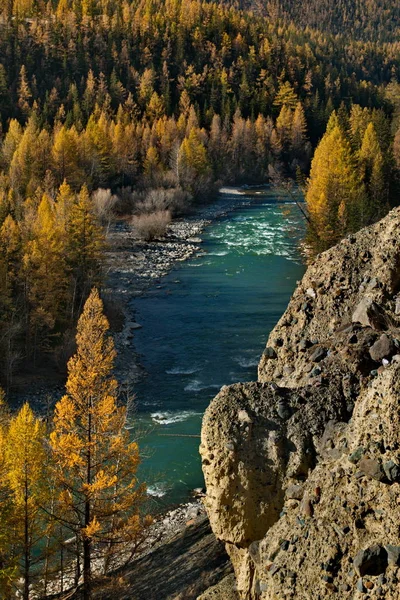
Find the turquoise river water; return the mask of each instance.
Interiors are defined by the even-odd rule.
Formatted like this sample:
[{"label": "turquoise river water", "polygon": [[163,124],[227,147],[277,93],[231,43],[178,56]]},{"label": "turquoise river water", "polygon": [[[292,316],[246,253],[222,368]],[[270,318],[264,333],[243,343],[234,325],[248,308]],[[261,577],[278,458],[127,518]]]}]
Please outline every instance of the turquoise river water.
[{"label": "turquoise river water", "polygon": [[160,508],[187,500],[192,489],[203,486],[203,481],[198,450],[202,413],[222,385],[253,380],[257,378],[257,365],[269,333],[284,311],[296,284],[305,271],[297,247],[304,230],[304,221],[296,205],[271,192],[254,197],[239,196],[236,209],[213,222],[204,232],[202,248],[205,253],[178,265],[161,283],[133,302],[137,320],[144,327],[135,333],[135,345],[147,374],[135,388],[137,410],[134,418],[140,429],[148,429],[140,443],[144,456],[139,476],[147,481],[149,493]]}]

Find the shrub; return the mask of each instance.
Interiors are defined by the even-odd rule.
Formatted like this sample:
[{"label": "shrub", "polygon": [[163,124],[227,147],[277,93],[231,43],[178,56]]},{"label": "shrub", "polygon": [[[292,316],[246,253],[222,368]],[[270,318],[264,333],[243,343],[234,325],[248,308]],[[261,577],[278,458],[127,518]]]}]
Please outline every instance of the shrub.
[{"label": "shrub", "polygon": [[192,199],[191,195],[180,188],[174,188],[168,189],[159,188],[149,190],[142,201],[137,203],[137,209],[139,213],[151,213],[168,210],[173,216],[178,215],[185,211],[191,203]]},{"label": "shrub", "polygon": [[171,221],[171,214],[169,210],[160,210],[155,212],[146,214],[147,213],[136,215],[132,217],[132,224],[139,238],[144,241],[150,241],[161,238],[165,235],[168,226]]},{"label": "shrub", "polygon": [[93,204],[95,212],[100,221],[103,225],[108,227],[114,213],[114,209],[117,202],[117,197],[111,193],[110,189],[105,189],[99,188],[93,192],[92,197]]}]

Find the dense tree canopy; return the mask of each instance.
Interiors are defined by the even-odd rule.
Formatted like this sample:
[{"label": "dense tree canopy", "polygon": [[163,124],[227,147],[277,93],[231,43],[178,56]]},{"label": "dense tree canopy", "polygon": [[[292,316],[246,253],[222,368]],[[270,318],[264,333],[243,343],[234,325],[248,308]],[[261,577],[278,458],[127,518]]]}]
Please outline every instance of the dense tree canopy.
[{"label": "dense tree canopy", "polygon": [[[277,0],[265,4],[267,10],[240,10],[236,5],[195,0],[54,0],[50,1],[14,0],[2,3],[0,21],[0,344],[4,357],[0,376],[8,387],[17,364],[51,352],[68,330],[72,330],[92,284],[101,284],[102,238],[98,189],[104,188],[116,195],[119,213],[138,209],[129,194],[153,188],[161,190],[157,197],[174,199],[155,208],[160,213],[181,211],[188,202],[211,196],[217,182],[266,182],[270,164],[285,174],[308,173],[313,150],[322,137],[333,109],[341,121],[349,120],[348,150],[353,153],[368,198],[377,197],[380,207],[392,202],[400,165],[399,136],[400,117],[399,84],[400,44],[395,34],[398,8],[382,0],[363,2],[344,0],[334,7],[310,0],[304,5],[290,0]],[[369,209],[362,202],[363,210],[375,215],[372,198]],[[365,110],[373,112],[367,121]]]}]

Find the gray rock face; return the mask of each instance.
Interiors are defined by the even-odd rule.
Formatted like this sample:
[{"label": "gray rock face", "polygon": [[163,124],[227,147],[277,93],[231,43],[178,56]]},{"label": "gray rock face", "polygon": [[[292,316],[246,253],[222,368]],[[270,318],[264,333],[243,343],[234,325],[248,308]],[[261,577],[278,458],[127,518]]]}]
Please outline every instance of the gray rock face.
[{"label": "gray rock face", "polygon": [[396,566],[400,565],[400,546],[389,545],[385,545],[385,549],[387,553],[388,559],[388,563],[392,565],[396,565]]},{"label": "gray rock face", "polygon": [[370,356],[374,361],[379,362],[383,359],[389,357],[393,352],[395,348],[394,344],[391,338],[386,334],[382,334],[379,338],[371,347],[369,351]]},{"label": "gray rock face", "polygon": [[362,473],[378,481],[383,481],[385,477],[382,467],[379,461],[375,459],[363,458],[359,463],[359,468]]},{"label": "gray rock face", "polygon": [[277,358],[277,356],[275,350],[271,347],[267,347],[264,351],[263,355],[264,353],[265,358],[269,359],[273,359]]},{"label": "gray rock face", "polygon": [[388,553],[382,546],[374,545],[359,552],[354,559],[354,567],[359,576],[369,575],[376,576],[386,572],[388,565]]},{"label": "gray rock face", "polygon": [[[396,298],[400,291],[400,209],[395,209],[383,220],[324,253],[310,267],[293,295],[287,310],[269,337],[266,351],[259,362],[259,382],[224,387],[207,409],[203,422],[201,452],[207,488],[205,503],[214,532],[225,543],[234,567],[238,592],[242,600],[304,600],[348,597],[348,591],[358,597],[357,580],[365,593],[373,589],[383,597],[400,600],[399,571],[397,553],[400,525],[400,482],[398,478],[400,459],[400,362],[389,359],[397,350],[400,337],[400,319],[396,314]],[[382,575],[381,580],[369,580],[374,571]],[[386,361],[374,370],[372,360]]]},{"label": "gray rock face", "polygon": [[396,464],[393,460],[389,460],[383,464],[383,469],[386,476],[389,481],[392,482],[400,481],[400,466]]},{"label": "gray rock face", "polygon": [[364,297],[359,303],[355,309],[352,316],[352,321],[355,323],[359,323],[365,327],[370,327],[378,330],[382,329],[385,323],[384,322],[383,314],[378,305],[372,300],[368,297]]}]

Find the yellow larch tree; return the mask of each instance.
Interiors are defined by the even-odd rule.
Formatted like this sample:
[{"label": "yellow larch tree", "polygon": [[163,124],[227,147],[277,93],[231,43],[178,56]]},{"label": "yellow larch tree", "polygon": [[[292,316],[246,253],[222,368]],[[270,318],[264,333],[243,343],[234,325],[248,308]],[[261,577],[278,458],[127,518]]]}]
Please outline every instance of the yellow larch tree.
[{"label": "yellow larch tree", "polygon": [[72,186],[76,188],[78,184],[83,178],[83,173],[79,164],[79,144],[78,135],[75,126],[68,130],[65,126],[61,126],[54,134],[53,144],[51,152],[55,176],[58,184],[62,184],[65,179]]},{"label": "yellow larch tree", "polygon": [[41,508],[45,503],[46,491],[46,483],[45,466],[47,462],[44,440],[45,432],[44,426],[34,415],[29,405],[25,404],[16,416],[11,419],[9,427],[5,434],[4,447],[4,460],[5,476],[9,486],[13,510],[11,522],[14,555],[17,560],[18,570],[23,582],[23,586],[21,592],[23,600],[29,600],[31,592],[30,590],[33,579],[34,567],[39,558],[35,553],[40,544],[43,533],[43,516]]},{"label": "yellow larch tree", "polygon": [[333,115],[328,123],[327,130],[315,152],[311,167],[306,194],[306,202],[313,228],[309,230],[309,240],[315,251],[321,251],[333,245],[344,235],[349,232],[358,230],[363,224],[363,215],[365,211],[366,196],[365,189],[349,144],[337,122],[336,115]]},{"label": "yellow larch tree", "polygon": [[72,531],[75,537],[78,557],[78,572],[81,559],[83,563],[83,599],[88,600],[91,596],[92,566],[94,554],[97,558],[103,557],[106,565],[112,549],[137,538],[142,528],[138,507],[143,499],[144,487],[137,484],[136,473],[139,461],[138,444],[129,440],[129,434],[126,428],[126,408],[119,405],[117,398],[117,383],[112,374],[115,351],[112,339],[108,334],[109,324],[103,313],[103,306],[97,290],[93,289],[85,305],[77,327],[77,353],[69,360],[66,394],[56,405],[51,443],[54,459],[56,480],[60,490],[59,500],[62,523]]},{"label": "yellow larch tree", "polygon": [[21,316],[19,308],[15,301],[16,296],[21,284],[20,277],[21,255],[21,233],[19,225],[9,213],[3,223],[0,229],[0,327],[1,331],[0,350],[2,354],[2,362],[1,367],[8,390],[12,381],[12,377],[15,364],[18,360],[19,354],[15,347],[17,338],[20,332]]},{"label": "yellow larch tree", "polygon": [[102,278],[102,262],[104,246],[104,233],[95,213],[87,187],[84,186],[72,204],[67,226],[66,247],[66,259],[72,278],[72,297],[70,311],[72,321],[77,310],[79,314],[83,304],[93,286],[99,286]]},{"label": "yellow larch tree", "polygon": [[362,176],[365,183],[369,198],[366,215],[365,223],[368,224],[379,219],[388,212],[388,182],[389,178],[385,172],[385,159],[378,138],[374,124],[370,121],[364,134],[359,154],[359,160]]},{"label": "yellow larch tree", "polygon": [[65,319],[65,313],[68,285],[65,258],[65,242],[63,229],[57,221],[55,205],[52,199],[44,193],[39,205],[36,218],[31,233],[32,238],[26,244],[23,262],[26,283],[25,288],[30,310],[30,316],[31,330],[34,336],[33,347],[35,352],[38,345],[46,345],[48,340],[47,336],[54,329],[55,325]]},{"label": "yellow larch tree", "polygon": [[9,415],[5,399],[5,393],[0,386],[0,521],[1,525],[0,532],[0,597],[8,600],[11,596],[12,590],[12,585],[18,574],[17,564],[12,552],[12,529],[11,525],[13,513],[13,506],[10,491],[7,480],[7,472],[5,458],[5,449],[6,435],[9,419]]}]

